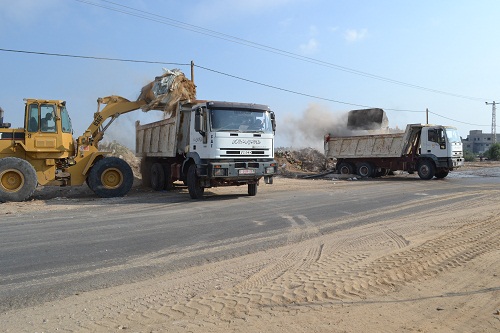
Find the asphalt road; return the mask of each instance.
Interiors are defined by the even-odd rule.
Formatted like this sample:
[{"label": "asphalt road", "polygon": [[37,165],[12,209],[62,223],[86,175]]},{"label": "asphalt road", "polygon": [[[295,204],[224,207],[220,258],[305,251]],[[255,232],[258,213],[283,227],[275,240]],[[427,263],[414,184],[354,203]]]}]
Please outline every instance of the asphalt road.
[{"label": "asphalt road", "polygon": [[[87,196],[80,198],[52,198],[42,207],[26,203],[14,214],[1,214],[6,204],[0,204],[0,311],[21,308],[79,293],[133,282],[159,276],[164,273],[210,262],[218,261],[264,250],[364,224],[370,224],[387,218],[436,207],[446,201],[463,200],[485,187],[498,186],[500,179],[497,173],[481,175],[457,173],[443,180],[420,181],[417,177],[398,177],[361,181],[297,180],[277,179],[272,188],[267,185],[261,186],[256,197],[241,195],[247,190],[242,188],[229,194],[223,189],[215,191],[199,202],[191,200],[184,189],[168,192],[152,193],[145,191],[136,191],[124,198],[98,199]],[[437,197],[436,203],[426,200],[424,205],[420,202],[422,197]],[[308,231],[300,233],[292,232],[301,229]]]}]

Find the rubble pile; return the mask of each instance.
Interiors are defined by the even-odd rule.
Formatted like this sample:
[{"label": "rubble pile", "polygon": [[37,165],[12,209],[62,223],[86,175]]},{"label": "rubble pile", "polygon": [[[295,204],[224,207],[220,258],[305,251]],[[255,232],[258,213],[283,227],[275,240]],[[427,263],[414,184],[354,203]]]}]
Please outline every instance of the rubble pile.
[{"label": "rubble pile", "polygon": [[169,70],[164,68],[164,74],[155,78],[156,79],[142,88],[138,101],[143,100],[149,103],[142,107],[142,111],[161,110],[165,112],[166,117],[174,115],[177,107],[177,103],[182,100],[196,99],[196,86],[191,80],[187,79],[183,73],[178,69]]},{"label": "rubble pile", "polygon": [[132,169],[135,178],[141,178],[140,167],[140,158],[136,157],[134,152],[125,146],[122,145],[115,141],[107,142],[101,141],[99,144],[99,151],[110,152],[111,157],[112,156],[118,157],[124,160],[129,164]]},{"label": "rubble pile", "polygon": [[295,177],[299,175],[308,174],[321,173],[331,169],[333,166],[331,162],[327,160],[324,154],[313,148],[303,148],[298,150],[294,150],[286,148],[277,148],[275,151],[275,158],[278,163],[280,175],[285,176]]}]

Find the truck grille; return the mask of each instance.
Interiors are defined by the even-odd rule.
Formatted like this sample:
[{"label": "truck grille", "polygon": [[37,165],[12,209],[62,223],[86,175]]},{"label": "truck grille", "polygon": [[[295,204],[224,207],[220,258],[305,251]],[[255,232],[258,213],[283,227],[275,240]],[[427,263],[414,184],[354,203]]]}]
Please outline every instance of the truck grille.
[{"label": "truck grille", "polygon": [[221,157],[227,157],[231,156],[233,157],[237,156],[244,157],[250,157],[254,156],[265,157],[269,157],[269,149],[242,149],[226,148],[222,148],[221,151]]}]

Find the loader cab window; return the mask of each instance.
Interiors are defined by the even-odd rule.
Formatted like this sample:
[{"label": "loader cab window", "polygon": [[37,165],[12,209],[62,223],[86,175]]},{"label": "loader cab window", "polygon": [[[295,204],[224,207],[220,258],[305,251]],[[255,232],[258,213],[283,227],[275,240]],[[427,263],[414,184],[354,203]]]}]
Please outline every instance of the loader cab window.
[{"label": "loader cab window", "polygon": [[61,106],[61,120],[62,132],[65,133],[73,133],[71,121],[69,114],[65,106]]},{"label": "loader cab window", "polygon": [[28,131],[31,132],[37,132],[39,129],[39,117],[38,104],[30,104],[28,107]]},{"label": "loader cab window", "polygon": [[40,127],[42,132],[52,133],[56,132],[55,115],[55,105],[51,104],[41,104],[40,107],[40,112],[41,116]]}]

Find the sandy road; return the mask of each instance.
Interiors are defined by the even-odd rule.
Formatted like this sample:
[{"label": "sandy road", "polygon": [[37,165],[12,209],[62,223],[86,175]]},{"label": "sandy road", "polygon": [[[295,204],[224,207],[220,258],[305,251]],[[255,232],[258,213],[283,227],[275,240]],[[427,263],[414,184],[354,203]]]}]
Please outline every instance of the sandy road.
[{"label": "sandy road", "polygon": [[[426,182],[401,182],[400,191],[415,191],[412,201],[402,201],[382,210],[374,209],[342,215],[342,220],[326,217],[319,223],[312,223],[307,215],[281,213],[283,219],[290,223],[285,235],[287,241],[279,247],[181,270],[144,281],[80,294],[36,306],[0,314],[0,321],[4,332],[113,332],[117,331],[140,332],[392,332],[500,332],[500,222],[498,211],[500,196],[499,181],[477,183],[472,180],[462,186],[452,187],[438,196],[425,192]],[[349,195],[350,187],[363,188],[363,182],[335,184],[331,181],[308,181],[287,179],[278,182],[266,191],[313,191],[318,188],[333,195]],[[338,223],[349,224],[350,228],[340,228]],[[370,224],[356,223],[370,219]],[[223,248],[229,244],[212,244]],[[382,192],[385,185],[377,184]]]}]

